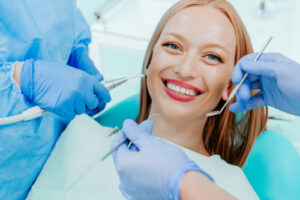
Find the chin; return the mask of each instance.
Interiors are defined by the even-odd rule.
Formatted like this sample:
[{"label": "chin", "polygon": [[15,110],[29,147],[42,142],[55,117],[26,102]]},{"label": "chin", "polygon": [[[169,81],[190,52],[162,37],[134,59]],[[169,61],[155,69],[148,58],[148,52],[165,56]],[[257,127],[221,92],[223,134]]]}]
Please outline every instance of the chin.
[{"label": "chin", "polygon": [[177,102],[172,102],[161,99],[160,100],[159,104],[151,104],[154,106],[155,110],[155,112],[161,114],[163,117],[174,120],[185,120],[183,121],[197,119],[204,117],[205,117],[206,112],[201,109],[197,109],[197,110],[193,107],[176,103]]}]

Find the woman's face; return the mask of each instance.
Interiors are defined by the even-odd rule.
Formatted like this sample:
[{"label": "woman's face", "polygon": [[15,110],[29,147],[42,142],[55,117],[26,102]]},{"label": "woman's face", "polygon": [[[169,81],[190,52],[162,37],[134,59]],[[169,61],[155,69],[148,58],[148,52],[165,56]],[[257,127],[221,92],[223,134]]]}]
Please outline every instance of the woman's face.
[{"label": "woman's face", "polygon": [[221,99],[226,100],[228,96],[230,84],[230,78],[234,65],[236,46],[236,40],[234,30],[230,22],[226,16],[218,10],[209,6],[192,6],[182,10],[169,19],[154,47],[152,59],[146,71],[148,90],[152,99],[151,112],[177,119],[197,119],[205,117],[205,114],[213,110]]}]

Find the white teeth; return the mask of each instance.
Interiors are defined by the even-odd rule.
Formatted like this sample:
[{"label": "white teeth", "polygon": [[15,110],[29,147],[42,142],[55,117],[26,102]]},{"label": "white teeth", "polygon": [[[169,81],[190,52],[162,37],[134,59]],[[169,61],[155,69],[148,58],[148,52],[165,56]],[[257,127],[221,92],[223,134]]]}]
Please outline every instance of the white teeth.
[{"label": "white teeth", "polygon": [[171,85],[170,89],[175,91],[176,86],[172,84]]},{"label": "white teeth", "polygon": [[186,92],[187,95],[190,95],[191,93],[190,94],[191,90],[187,89]]},{"label": "white teeth", "polygon": [[196,92],[194,90],[190,89],[183,88],[176,85],[172,83],[168,82],[167,85],[168,89],[169,89],[176,92],[181,93],[185,95],[191,96],[195,96],[196,94]]},{"label": "white teeth", "polygon": [[185,94],[186,90],[185,88],[180,88],[180,93],[181,93]]},{"label": "white teeth", "polygon": [[171,83],[168,82],[167,85],[167,86],[170,90],[171,86]]}]

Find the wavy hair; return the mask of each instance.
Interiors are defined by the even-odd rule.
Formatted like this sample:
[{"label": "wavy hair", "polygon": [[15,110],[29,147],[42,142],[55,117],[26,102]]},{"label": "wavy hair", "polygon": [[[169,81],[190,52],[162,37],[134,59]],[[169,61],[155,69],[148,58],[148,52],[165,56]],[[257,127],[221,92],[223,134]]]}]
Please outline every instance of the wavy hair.
[{"label": "wavy hair", "polygon": [[[205,147],[209,154],[218,154],[226,161],[231,164],[239,166],[243,166],[257,137],[265,130],[268,117],[268,111],[267,107],[259,108],[239,114],[237,115],[229,111],[229,107],[227,106],[223,113],[213,117],[209,117],[206,122],[203,132],[203,139]],[[226,0],[181,0],[174,5],[169,9],[167,11],[161,19],[154,32],[151,39],[146,52],[143,65],[143,74],[149,65],[152,58],[153,50],[154,47],[159,38],[164,27],[170,18],[183,9],[192,6],[210,6],[219,10],[228,18],[232,25],[235,32],[236,40],[235,65],[238,60],[247,54],[253,53],[252,45],[249,36],[245,27],[237,12],[235,10]],[[141,122],[147,119],[149,114],[152,100],[147,89],[146,79],[143,79],[141,84],[140,101],[140,107],[139,114],[137,118],[137,122]],[[216,108],[218,110],[226,103],[221,99]],[[233,99],[230,103],[234,103],[235,99]],[[234,86],[233,83],[231,88]]]}]

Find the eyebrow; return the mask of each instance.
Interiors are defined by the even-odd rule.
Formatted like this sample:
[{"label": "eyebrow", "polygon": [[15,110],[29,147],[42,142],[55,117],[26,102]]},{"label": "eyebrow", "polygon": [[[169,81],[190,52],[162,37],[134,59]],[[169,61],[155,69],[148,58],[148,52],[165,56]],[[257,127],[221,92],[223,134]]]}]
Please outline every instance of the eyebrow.
[{"label": "eyebrow", "polygon": [[[218,48],[222,50],[228,55],[228,50],[223,46],[219,44],[215,43],[208,43],[204,45],[201,47],[208,48]],[[169,32],[171,33],[167,32],[166,35],[170,35],[175,37],[185,42],[187,42],[187,40],[181,35],[177,33]]]},{"label": "eyebrow", "polygon": [[215,43],[208,43],[206,44],[202,47],[207,48],[216,48],[220,49],[225,53],[228,55],[229,55],[229,53],[227,49],[223,46],[219,44]]},{"label": "eyebrow", "polygon": [[187,42],[187,40],[181,35],[177,33],[172,33],[174,32],[168,33],[167,31],[166,35],[170,35],[175,37],[185,42]]}]

